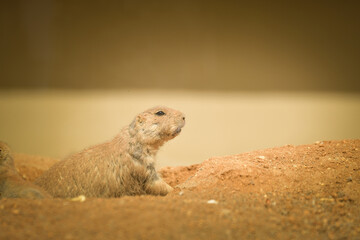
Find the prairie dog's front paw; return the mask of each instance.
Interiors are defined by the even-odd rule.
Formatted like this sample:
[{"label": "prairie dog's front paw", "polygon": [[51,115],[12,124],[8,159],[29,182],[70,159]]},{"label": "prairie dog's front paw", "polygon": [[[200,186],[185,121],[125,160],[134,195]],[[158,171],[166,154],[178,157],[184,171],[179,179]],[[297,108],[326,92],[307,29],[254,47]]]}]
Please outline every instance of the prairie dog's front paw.
[{"label": "prairie dog's front paw", "polygon": [[173,191],[173,188],[165,182],[162,180],[157,180],[153,182],[148,184],[146,188],[146,190],[148,194],[157,195],[162,195],[162,196],[166,195],[172,191]]},{"label": "prairie dog's front paw", "polygon": [[166,189],[168,193],[172,192],[174,190],[171,186],[164,182],[166,185]]}]

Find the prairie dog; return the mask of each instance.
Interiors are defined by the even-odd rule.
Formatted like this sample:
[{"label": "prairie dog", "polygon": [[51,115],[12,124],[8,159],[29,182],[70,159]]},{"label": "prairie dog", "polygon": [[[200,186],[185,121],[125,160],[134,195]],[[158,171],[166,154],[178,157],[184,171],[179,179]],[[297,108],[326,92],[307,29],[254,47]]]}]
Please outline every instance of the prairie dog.
[{"label": "prairie dog", "polygon": [[9,146],[4,142],[0,142],[0,197],[5,198],[26,198],[35,199],[48,198],[51,196],[37,186],[30,183],[22,179],[16,169],[14,164],[13,155],[11,150]]},{"label": "prairie dog", "polygon": [[158,195],[165,195],[173,189],[159,177],[155,169],[155,157],[159,149],[164,143],[178,135],[185,124],[185,118],[183,114],[176,110],[165,107],[154,107],[143,112],[137,115],[130,125],[124,127],[117,136],[110,141],[87,148],[57,163],[35,180],[35,184],[41,187],[47,191],[54,197],[68,198],[83,195],[87,197],[118,197],[126,195],[141,195],[145,194]]}]

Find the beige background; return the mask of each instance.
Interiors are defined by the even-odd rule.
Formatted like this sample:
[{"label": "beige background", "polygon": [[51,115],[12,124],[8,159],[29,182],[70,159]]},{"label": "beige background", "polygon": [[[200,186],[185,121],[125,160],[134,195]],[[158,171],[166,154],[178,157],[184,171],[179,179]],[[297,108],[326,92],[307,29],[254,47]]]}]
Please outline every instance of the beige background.
[{"label": "beige background", "polygon": [[202,161],[210,156],[233,154],[263,148],[291,144],[311,143],[318,140],[360,138],[360,43],[360,9],[357,1],[247,1],[115,1],[15,0],[0,2],[0,139],[8,142],[18,152],[61,158],[84,147],[110,139],[139,112],[154,105],[166,105],[183,111],[187,116],[187,124],[181,135],[166,145],[159,155],[159,165],[183,165]]},{"label": "beige background", "polygon": [[359,138],[360,134],[360,99],[359,95],[304,93],[251,93],[241,92],[229,94],[225,93],[166,91],[97,91],[80,92],[76,91],[28,92],[2,92],[0,98],[0,107],[3,113],[0,119],[0,128],[1,138],[11,144],[16,151],[58,158],[62,158],[71,153],[93,144],[99,143],[110,139],[119,132],[120,128],[130,123],[136,114],[151,106],[163,104],[182,110],[186,115],[187,122],[185,128],[179,136],[165,145],[159,153],[159,166],[172,165],[183,165],[200,162],[210,157],[233,154],[270,147],[280,146],[288,144],[303,144],[312,143],[319,140],[327,140]]}]

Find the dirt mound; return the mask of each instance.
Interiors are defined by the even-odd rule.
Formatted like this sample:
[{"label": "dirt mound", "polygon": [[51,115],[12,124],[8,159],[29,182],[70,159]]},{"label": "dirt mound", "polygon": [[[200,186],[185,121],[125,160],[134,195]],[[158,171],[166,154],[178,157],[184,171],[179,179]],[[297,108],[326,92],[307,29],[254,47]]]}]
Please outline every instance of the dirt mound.
[{"label": "dirt mound", "polygon": [[246,193],[251,192],[281,192],[310,194],[314,192],[318,194],[328,194],[333,197],[340,196],[346,196],[350,198],[360,198],[359,173],[360,167],[359,156],[360,140],[354,141],[332,141],[320,142],[311,145],[293,146],[290,145],[282,147],[263,150],[231,156],[209,158],[196,168],[196,173],[186,181],[178,185],[179,188],[193,190],[208,190],[216,188],[220,188],[221,190]]},{"label": "dirt mound", "polygon": [[42,174],[45,170],[49,169],[49,168],[59,160],[46,157],[29,155],[19,153],[15,153],[14,156],[15,167],[16,167],[20,174],[24,179],[29,181],[33,181]]},{"label": "dirt mound", "polygon": [[[211,158],[200,164],[184,167],[167,167],[160,170],[164,180],[174,187],[175,191],[165,197],[142,196],[113,199],[87,199],[83,202],[64,199],[39,200],[0,199],[0,239],[179,239],[360,239],[360,140],[318,142],[314,144],[297,146],[287,146],[245,153],[237,155]],[[57,160],[42,158],[17,155],[15,161],[22,176],[32,181]]]}]

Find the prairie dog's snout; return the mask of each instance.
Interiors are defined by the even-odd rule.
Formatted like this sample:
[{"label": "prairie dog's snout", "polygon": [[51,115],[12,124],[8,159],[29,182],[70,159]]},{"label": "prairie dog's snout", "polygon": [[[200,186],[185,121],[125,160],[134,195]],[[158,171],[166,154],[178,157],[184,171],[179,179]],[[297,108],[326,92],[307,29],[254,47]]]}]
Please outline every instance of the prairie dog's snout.
[{"label": "prairie dog's snout", "polygon": [[7,158],[10,153],[11,155],[11,150],[9,146],[4,142],[1,142],[0,140],[0,163],[4,161],[6,161]]}]

